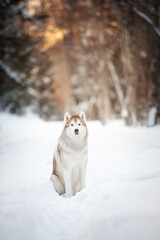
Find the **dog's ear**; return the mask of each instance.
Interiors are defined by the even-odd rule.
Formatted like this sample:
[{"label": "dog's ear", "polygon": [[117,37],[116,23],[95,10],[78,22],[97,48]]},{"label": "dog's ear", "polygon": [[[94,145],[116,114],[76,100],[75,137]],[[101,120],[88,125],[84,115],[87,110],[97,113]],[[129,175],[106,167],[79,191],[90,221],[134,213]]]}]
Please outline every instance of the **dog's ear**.
[{"label": "dog's ear", "polygon": [[86,122],[86,116],[84,112],[82,110],[79,115],[81,119],[85,122]]},{"label": "dog's ear", "polygon": [[71,117],[71,116],[67,111],[64,116],[64,123],[66,123]]}]

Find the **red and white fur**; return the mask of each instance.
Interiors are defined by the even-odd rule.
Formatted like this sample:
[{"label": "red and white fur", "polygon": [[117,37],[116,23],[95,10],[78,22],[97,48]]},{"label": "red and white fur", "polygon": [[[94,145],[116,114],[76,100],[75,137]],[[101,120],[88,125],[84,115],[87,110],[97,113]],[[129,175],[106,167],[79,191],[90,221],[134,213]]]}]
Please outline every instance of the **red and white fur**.
[{"label": "red and white fur", "polygon": [[53,171],[50,179],[53,183],[56,191],[60,195],[65,193],[66,197],[70,197],[74,195],[78,192],[85,188],[86,184],[86,167],[88,158],[87,155],[88,149],[87,140],[88,136],[88,132],[86,124],[86,117],[84,112],[74,115],[70,115],[67,111],[64,116],[64,124],[61,136],[60,136],[57,147],[54,153],[53,162]]}]

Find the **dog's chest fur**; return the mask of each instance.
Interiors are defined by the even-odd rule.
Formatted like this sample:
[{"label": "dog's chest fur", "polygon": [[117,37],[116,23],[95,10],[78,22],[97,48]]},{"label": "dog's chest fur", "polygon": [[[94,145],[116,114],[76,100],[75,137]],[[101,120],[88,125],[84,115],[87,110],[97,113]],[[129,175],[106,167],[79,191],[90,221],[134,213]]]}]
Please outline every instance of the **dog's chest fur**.
[{"label": "dog's chest fur", "polygon": [[[77,141],[72,141],[68,139],[64,136],[62,135],[59,140],[60,154],[61,161],[64,166],[65,167],[74,168],[72,167],[77,167],[82,164],[84,164],[84,161],[86,161],[88,147],[87,144],[87,140],[85,139],[86,140],[77,139]],[[86,158],[85,156],[86,154]]]}]

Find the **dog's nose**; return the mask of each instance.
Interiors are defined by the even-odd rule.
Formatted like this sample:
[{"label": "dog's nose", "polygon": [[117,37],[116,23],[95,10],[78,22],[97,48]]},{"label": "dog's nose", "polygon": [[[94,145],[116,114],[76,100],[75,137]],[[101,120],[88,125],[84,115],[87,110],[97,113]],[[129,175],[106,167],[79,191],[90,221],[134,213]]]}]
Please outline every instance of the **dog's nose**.
[{"label": "dog's nose", "polygon": [[74,130],[76,134],[80,131],[77,129]]}]

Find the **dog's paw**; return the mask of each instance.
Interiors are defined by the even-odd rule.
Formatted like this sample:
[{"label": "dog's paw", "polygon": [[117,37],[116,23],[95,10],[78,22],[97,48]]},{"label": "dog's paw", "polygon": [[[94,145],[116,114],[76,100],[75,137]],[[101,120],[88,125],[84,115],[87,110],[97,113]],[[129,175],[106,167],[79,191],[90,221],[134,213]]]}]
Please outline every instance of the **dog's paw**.
[{"label": "dog's paw", "polygon": [[66,198],[71,198],[73,196],[72,193],[66,193]]}]

